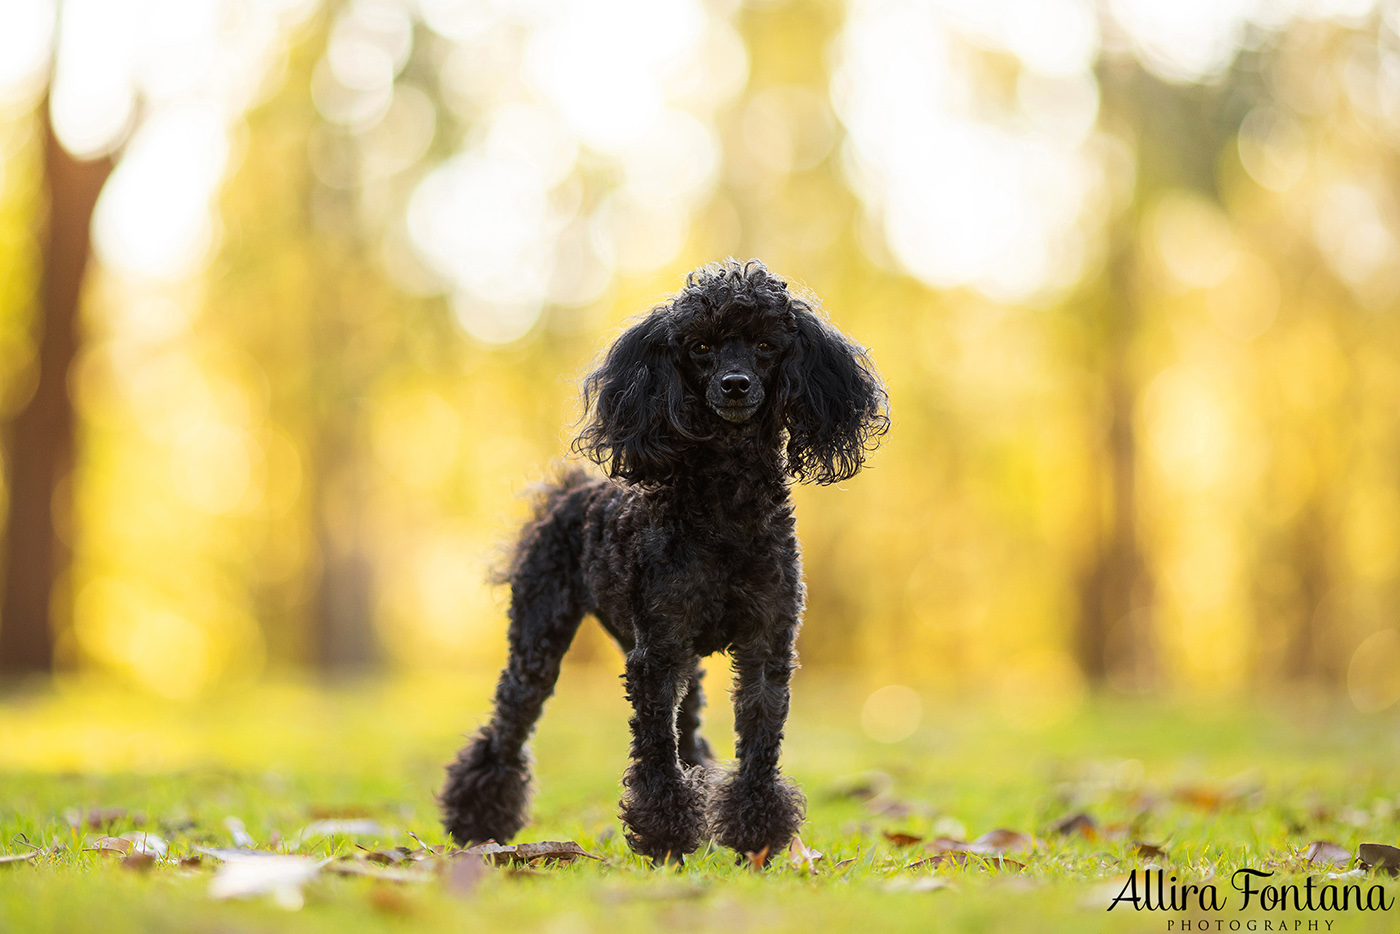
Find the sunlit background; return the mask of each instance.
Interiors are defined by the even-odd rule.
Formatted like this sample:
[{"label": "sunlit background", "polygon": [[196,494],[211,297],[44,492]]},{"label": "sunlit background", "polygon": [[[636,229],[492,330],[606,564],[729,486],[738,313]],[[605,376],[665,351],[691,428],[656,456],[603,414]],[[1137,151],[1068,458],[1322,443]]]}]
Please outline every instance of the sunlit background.
[{"label": "sunlit background", "polygon": [[[872,469],[837,489],[801,490],[798,512],[811,597],[800,646],[806,668],[848,671],[870,685],[861,721],[870,737],[896,743],[919,726],[921,692],[988,692],[1049,713],[1092,691],[1333,692],[1370,714],[1400,702],[1400,11],[1364,0],[749,0],[9,0],[0,7],[0,388],[9,556],[52,552],[43,613],[7,594],[0,659],[9,679],[52,669],[93,674],[177,700],[303,671],[487,672],[504,654],[503,596],[483,583],[489,563],[526,510],[520,496],[564,452],[577,414],[576,381],[623,320],[673,292],[689,267],[726,256],[756,257],[819,295],[840,326],[870,346],[890,385],[895,424]],[[71,354],[44,345],[62,326],[50,286],[84,257],[92,234]],[[586,629],[576,663],[616,670],[617,652]],[[43,398],[71,399],[75,425],[33,413]],[[41,361],[67,372],[45,396]],[[50,505],[20,524],[20,501]],[[73,172],[95,181],[85,203]]]}]

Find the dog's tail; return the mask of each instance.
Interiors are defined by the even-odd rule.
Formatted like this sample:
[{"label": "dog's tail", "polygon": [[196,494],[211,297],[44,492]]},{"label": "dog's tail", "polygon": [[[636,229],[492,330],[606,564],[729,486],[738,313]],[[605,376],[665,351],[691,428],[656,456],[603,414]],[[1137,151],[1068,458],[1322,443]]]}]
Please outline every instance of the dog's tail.
[{"label": "dog's tail", "polygon": [[512,542],[503,551],[500,558],[493,562],[488,573],[489,582],[496,585],[512,584],[530,550],[539,537],[543,528],[559,518],[570,506],[581,507],[580,492],[607,483],[602,479],[576,464],[556,465],[553,476],[530,487],[525,494],[530,500],[530,517],[523,525]]}]

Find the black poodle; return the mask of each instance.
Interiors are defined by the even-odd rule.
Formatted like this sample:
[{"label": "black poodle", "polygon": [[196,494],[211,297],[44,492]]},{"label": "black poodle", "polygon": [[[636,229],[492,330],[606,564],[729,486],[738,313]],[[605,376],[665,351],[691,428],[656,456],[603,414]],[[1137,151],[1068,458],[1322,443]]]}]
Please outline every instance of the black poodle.
[{"label": "black poodle", "polygon": [[[626,653],[625,690],[633,708],[631,762],[623,781],[622,817],[632,849],[657,861],[682,861],[708,834],[742,854],[775,854],[791,840],[804,816],[805,800],[796,785],[779,774],[779,759],[804,592],[789,480],[831,484],[854,476],[889,423],[886,392],[866,352],[825,321],[815,301],[799,298],[761,263],[730,260],[691,272],[682,291],[626,330],[584,384],[586,423],[573,448],[607,469],[609,480],[574,469],[546,489],[502,579],[511,584],[509,659],[496,690],[494,715],[449,766],[440,800],[446,829],[458,844],[509,840],[526,823],[531,776],[526,742],[559,675],[561,661],[586,613],[595,616]],[[726,651],[733,657],[737,767],[713,778],[711,750],[700,734],[700,657]]]}]

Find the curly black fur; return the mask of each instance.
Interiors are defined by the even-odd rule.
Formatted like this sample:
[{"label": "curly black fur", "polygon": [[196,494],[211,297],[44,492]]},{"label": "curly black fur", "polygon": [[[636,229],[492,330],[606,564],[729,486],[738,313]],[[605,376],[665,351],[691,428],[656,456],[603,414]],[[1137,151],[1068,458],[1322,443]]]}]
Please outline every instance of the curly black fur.
[{"label": "curly black fur", "polygon": [[[558,677],[560,662],[585,614],[593,614],[627,653],[625,683],[633,709],[631,763],[625,776],[622,815],[631,848],[658,861],[682,859],[709,833],[741,853],[778,852],[801,824],[806,803],[795,785],[780,774],[779,759],[804,592],[789,487],[792,480],[829,484],[854,476],[889,425],[886,393],[867,353],[821,318],[816,301],[797,297],[758,261],[728,261],[691,272],[683,291],[624,331],[583,386],[588,417],[573,448],[605,469],[611,481],[571,469],[545,491],[504,575],[512,588],[509,661],[497,687],[493,718],[451,765],[440,799],[446,828],[458,843],[508,840],[526,821],[529,791],[527,740]],[[729,651],[737,674],[734,691],[737,766],[710,784],[711,750],[700,735],[700,657]]]}]

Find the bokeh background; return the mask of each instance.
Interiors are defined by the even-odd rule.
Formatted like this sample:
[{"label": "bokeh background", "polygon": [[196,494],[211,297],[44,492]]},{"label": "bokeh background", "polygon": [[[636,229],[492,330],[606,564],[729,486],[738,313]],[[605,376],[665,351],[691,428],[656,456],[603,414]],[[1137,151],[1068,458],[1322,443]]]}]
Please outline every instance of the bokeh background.
[{"label": "bokeh background", "polygon": [[[1400,6],[1354,0],[344,0],[8,0],[0,6],[0,400],[4,469],[0,680],[12,684],[72,671],[178,700],[304,673],[485,674],[504,655],[503,597],[483,582],[492,557],[526,512],[521,496],[565,451],[577,414],[576,381],[626,318],[665,298],[695,264],[752,255],[819,295],[836,321],[870,348],[889,382],[895,424],[872,469],[841,487],[798,492],[810,604],[800,646],[806,669],[853,675],[871,686],[867,730],[899,736],[921,691],[1020,697],[1026,710],[1051,711],[1098,689],[1231,696],[1322,691],[1377,713],[1400,699]],[[570,663],[615,673],[618,654],[587,626]]]}]

